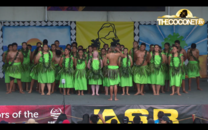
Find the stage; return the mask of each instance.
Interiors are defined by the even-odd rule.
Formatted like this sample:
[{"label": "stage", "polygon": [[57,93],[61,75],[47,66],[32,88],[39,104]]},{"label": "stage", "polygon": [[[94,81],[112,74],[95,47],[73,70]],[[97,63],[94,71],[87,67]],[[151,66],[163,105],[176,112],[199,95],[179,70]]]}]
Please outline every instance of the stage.
[{"label": "stage", "polygon": [[[77,94],[65,95],[65,104],[72,105],[195,105],[208,104],[207,100],[205,99],[208,99],[208,94],[207,79],[201,79],[200,82],[200,86],[202,90],[202,91],[197,90],[196,84],[196,80],[192,78],[192,86],[191,91],[188,91],[188,79],[186,79],[186,89],[188,92],[187,94],[183,93],[182,92],[182,87],[181,90],[181,97],[176,94],[174,96],[170,96],[171,92],[172,91],[164,93],[166,94],[160,93],[160,95],[158,96],[154,96],[152,92],[153,91],[149,91],[148,87],[145,87],[145,95],[139,95],[135,96],[136,90],[132,89],[131,87],[129,93],[132,94],[128,96],[126,95],[122,96],[120,91],[117,97],[120,100],[116,101],[107,101],[110,97],[110,95],[107,96],[103,93],[99,92],[100,96],[92,96],[91,94],[87,94],[87,91],[84,92],[85,96],[78,96]],[[34,90],[31,94],[27,93],[24,89],[25,94],[20,94],[19,91],[12,92],[11,94],[6,94],[6,86],[4,82],[4,79],[0,79],[0,85],[1,83],[0,92],[0,98],[1,100],[0,105],[61,105],[63,102],[63,95],[62,95],[57,91],[51,95],[49,96],[46,95],[43,96]],[[45,90],[45,94],[47,93],[47,90]]]}]

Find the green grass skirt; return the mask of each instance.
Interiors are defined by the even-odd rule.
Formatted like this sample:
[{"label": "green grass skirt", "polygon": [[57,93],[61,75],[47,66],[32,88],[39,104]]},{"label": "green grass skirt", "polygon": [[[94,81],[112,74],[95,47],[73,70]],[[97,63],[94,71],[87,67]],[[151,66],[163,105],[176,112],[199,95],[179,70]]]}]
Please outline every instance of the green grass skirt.
[{"label": "green grass skirt", "polygon": [[166,68],[165,69],[164,65],[161,65],[161,68],[158,70],[153,67],[153,64],[151,64],[149,65],[150,69],[150,76],[148,77],[150,77],[148,81],[150,83],[148,84],[159,85],[163,86],[165,83],[165,76],[164,76]]},{"label": "green grass skirt", "polygon": [[74,86],[75,90],[87,90],[87,82],[86,73],[86,69],[76,69],[75,73],[74,82]]},{"label": "green grass skirt", "polygon": [[31,64],[29,63],[25,64],[22,64],[23,68],[23,70],[21,74],[22,75],[21,78],[21,82],[31,82],[30,69],[31,71]]},{"label": "green grass skirt", "polygon": [[104,77],[102,71],[103,70],[95,70],[93,71],[97,74],[95,74],[90,70],[88,70],[87,74],[88,84],[91,85],[102,85],[102,80]]},{"label": "green grass skirt", "polygon": [[108,67],[106,71],[105,73],[104,71],[104,77],[108,78],[108,81],[110,86],[117,85],[120,83],[120,79],[119,68],[118,66],[114,66],[108,65]]},{"label": "green grass skirt", "polygon": [[187,65],[187,73],[189,78],[193,78],[200,77],[200,66],[199,66],[197,61],[189,61],[189,63]]},{"label": "green grass skirt", "polygon": [[132,70],[133,72],[133,81],[138,84],[148,84],[148,77],[150,74],[149,66],[147,65],[139,67],[136,66],[133,66]]},{"label": "green grass skirt", "polygon": [[169,70],[170,72],[170,87],[174,86],[177,87],[181,87],[182,79],[182,72],[178,73],[173,76],[172,73],[172,68],[171,66]]},{"label": "green grass skirt", "polygon": [[21,76],[21,74],[23,70],[23,68],[21,62],[16,62],[15,64],[14,62],[12,66],[8,66],[6,70],[6,72],[10,73],[8,74],[10,78],[11,77],[17,79],[21,79],[22,74]]}]

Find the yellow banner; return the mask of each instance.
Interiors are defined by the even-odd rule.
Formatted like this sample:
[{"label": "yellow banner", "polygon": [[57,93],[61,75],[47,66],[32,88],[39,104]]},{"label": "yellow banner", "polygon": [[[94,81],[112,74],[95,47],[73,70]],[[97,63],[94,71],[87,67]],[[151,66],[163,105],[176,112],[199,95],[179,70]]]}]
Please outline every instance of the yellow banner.
[{"label": "yellow banner", "polygon": [[91,40],[95,40],[98,38],[99,38],[100,46],[99,48],[101,49],[105,43],[109,45],[110,48],[110,46],[113,41],[112,39],[117,37],[120,41],[119,42],[120,44],[125,46],[126,48],[130,49],[133,47],[134,35],[134,23],[132,22],[91,22],[81,22],[77,21],[76,24],[76,40],[78,44],[78,45],[82,45],[85,49],[86,48],[93,43]]}]

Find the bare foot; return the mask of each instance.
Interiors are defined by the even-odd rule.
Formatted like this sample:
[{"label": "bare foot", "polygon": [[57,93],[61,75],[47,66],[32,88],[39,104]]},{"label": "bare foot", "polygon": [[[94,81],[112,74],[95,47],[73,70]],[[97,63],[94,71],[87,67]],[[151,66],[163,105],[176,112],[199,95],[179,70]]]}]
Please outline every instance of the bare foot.
[{"label": "bare foot", "polygon": [[115,98],[115,102],[116,101],[119,99]]},{"label": "bare foot", "polygon": [[144,95],[142,92],[141,95]]},{"label": "bare foot", "polygon": [[31,93],[32,91],[31,90],[27,93]]},{"label": "bare foot", "polygon": [[52,91],[51,94],[55,92],[53,91]]},{"label": "bare foot", "polygon": [[159,95],[159,94],[160,93],[156,94]]},{"label": "bare foot", "polygon": [[81,95],[83,96],[85,94],[82,93]]},{"label": "bare foot", "polygon": [[112,98],[108,99],[108,100],[112,101]]},{"label": "bare foot", "polygon": [[50,95],[50,93],[47,93],[47,95]]},{"label": "bare foot", "polygon": [[121,95],[126,95],[124,93]]},{"label": "bare foot", "polygon": [[197,88],[197,90],[203,90],[201,88]]},{"label": "bare foot", "polygon": [[9,91],[5,94],[7,94],[11,93],[11,91]]},{"label": "bare foot", "polygon": [[41,93],[41,95],[46,95],[43,93]]},{"label": "bare foot", "polygon": [[93,92],[92,96],[96,95],[94,94]]},{"label": "bare foot", "polygon": [[188,91],[191,91],[191,88],[189,88]]},{"label": "bare foot", "polygon": [[189,93],[187,91],[183,90],[183,93]]},{"label": "bare foot", "polygon": [[99,94],[95,94],[98,96],[99,96]]},{"label": "bare foot", "polygon": [[127,95],[130,95],[128,92]]},{"label": "bare foot", "polygon": [[77,94],[80,95],[80,93]]},{"label": "bare foot", "polygon": [[173,93],[169,95],[171,95],[171,96],[175,94]]},{"label": "bare foot", "polygon": [[180,96],[182,95],[180,93],[176,93]]},{"label": "bare foot", "polygon": [[139,95],[141,93],[137,92],[137,93],[133,95]]},{"label": "bare foot", "polygon": [[153,95],[158,95],[154,93]]},{"label": "bare foot", "polygon": [[19,92],[22,94],[24,94],[24,92],[22,91]]},{"label": "bare foot", "polygon": [[68,92],[67,95],[70,95]]}]

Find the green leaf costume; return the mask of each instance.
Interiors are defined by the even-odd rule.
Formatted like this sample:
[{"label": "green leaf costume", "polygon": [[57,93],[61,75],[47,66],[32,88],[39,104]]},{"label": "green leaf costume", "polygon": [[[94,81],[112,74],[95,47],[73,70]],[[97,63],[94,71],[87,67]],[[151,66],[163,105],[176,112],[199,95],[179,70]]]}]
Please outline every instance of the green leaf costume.
[{"label": "green leaf costume", "polygon": [[189,61],[187,65],[187,73],[189,78],[193,78],[200,77],[200,71],[199,60],[192,54],[192,50],[190,48],[190,53],[192,57],[193,57],[195,61]]},{"label": "green leaf costume", "polygon": [[23,65],[22,63],[23,68],[21,80],[21,82],[31,82],[30,72],[31,68],[32,64],[31,66],[30,59],[30,50],[24,51],[21,49],[21,51],[23,55],[24,59],[23,57]]},{"label": "green leaf costume", "polygon": [[[73,61],[72,57],[66,58],[64,56],[63,64],[62,62],[62,67],[60,71],[58,73],[60,76],[60,81],[59,88],[64,88],[62,87],[67,88],[74,88],[74,74],[75,72],[73,66]],[[63,78],[64,80],[65,78],[65,83],[64,85],[61,83]]]},{"label": "green leaf costume", "polygon": [[98,60],[92,59],[91,58],[92,63],[91,61],[90,70],[88,72],[87,77],[89,81],[89,85],[102,85],[103,74],[101,69],[101,65],[99,59]]},{"label": "green leaf costume", "polygon": [[87,77],[86,72],[86,68],[85,70],[86,63],[85,65],[85,60],[81,59],[77,59],[77,63],[75,72],[74,83],[75,90],[87,90],[87,80],[86,75]]},{"label": "green leaf costume", "polygon": [[41,83],[53,83],[55,80],[55,67],[53,61],[52,63],[53,54],[50,50],[47,54],[43,54],[41,50],[39,53],[41,53],[41,58],[40,56],[39,62],[37,66],[38,74],[38,82]]},{"label": "green leaf costume", "polygon": [[165,70],[164,66],[162,64],[162,53],[159,53],[159,55],[154,55],[154,52],[150,52],[150,55],[152,55],[150,62],[150,66],[149,64],[150,70],[150,75],[149,84],[160,85],[162,85],[163,86],[165,82],[164,76]]},{"label": "green leaf costume", "polygon": [[[130,66],[131,66],[130,58],[124,57],[126,58],[121,58],[121,67],[119,68],[120,72],[120,82],[119,86],[124,87],[131,87],[133,86],[132,81],[132,71]],[[127,60],[128,58],[128,62]],[[128,63],[128,67],[127,65]]]},{"label": "green leaf costume", "polygon": [[[104,76],[103,81],[103,86],[106,87],[110,87],[110,84],[108,80],[108,79],[109,78]],[[103,75],[106,71],[107,73],[108,66],[104,66],[103,69]],[[109,64],[109,59],[107,59],[107,64]]]},{"label": "green leaf costume", "polygon": [[185,73],[182,67],[181,60],[181,58],[179,58],[183,55],[178,53],[178,56],[177,57],[173,57],[172,54],[168,55],[171,56],[170,64],[169,68],[170,80],[170,87],[174,86],[177,87],[181,87],[182,79],[182,74]]}]

